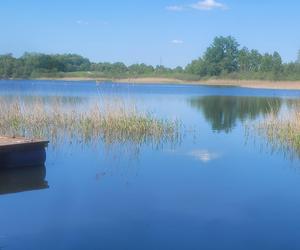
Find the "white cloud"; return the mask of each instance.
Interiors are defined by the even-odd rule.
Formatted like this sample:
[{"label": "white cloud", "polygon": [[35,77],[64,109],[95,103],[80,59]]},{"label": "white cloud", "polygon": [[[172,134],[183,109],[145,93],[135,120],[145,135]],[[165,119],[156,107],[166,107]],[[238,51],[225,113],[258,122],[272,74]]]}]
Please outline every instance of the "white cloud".
[{"label": "white cloud", "polygon": [[221,155],[213,152],[209,152],[208,150],[195,150],[190,152],[189,151],[188,155],[193,157],[197,160],[198,160],[204,163],[207,163],[211,161],[219,158],[220,156]]},{"label": "white cloud", "polygon": [[177,11],[177,12],[191,9],[200,10],[205,10],[207,11],[215,9],[219,9],[226,10],[227,8],[227,6],[226,5],[215,0],[201,0],[203,1],[199,1],[193,4],[187,5],[175,5],[166,7],[166,10],[171,11]]},{"label": "white cloud", "polygon": [[172,6],[168,6],[167,5],[166,10],[171,11],[179,12],[184,10],[184,7],[182,6],[174,5]]},{"label": "white cloud", "polygon": [[190,7],[194,9],[200,10],[204,10],[221,9],[225,9],[227,8],[226,5],[223,4],[214,0],[203,0],[205,1],[200,1],[194,4],[191,4]]},{"label": "white cloud", "polygon": [[75,22],[79,25],[88,25],[89,23],[89,22],[82,20],[78,20]]},{"label": "white cloud", "polygon": [[179,44],[183,44],[184,42],[185,41],[175,39],[171,41],[171,43],[179,45]]}]

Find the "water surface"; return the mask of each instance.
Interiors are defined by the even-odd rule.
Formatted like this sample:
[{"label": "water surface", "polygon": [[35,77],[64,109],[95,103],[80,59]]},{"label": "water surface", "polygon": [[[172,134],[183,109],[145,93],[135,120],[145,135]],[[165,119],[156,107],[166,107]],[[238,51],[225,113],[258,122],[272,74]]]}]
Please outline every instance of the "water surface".
[{"label": "water surface", "polygon": [[250,140],[245,137],[244,123],[261,119],[269,112],[270,104],[275,112],[287,112],[289,107],[286,103],[299,97],[300,91],[261,90],[224,87],[166,85],[98,84],[91,82],[17,81],[0,81],[0,95],[8,99],[18,97],[29,102],[34,97],[42,97],[46,101],[54,97],[61,97],[70,105],[79,103],[85,105],[96,99],[119,97],[137,104],[140,109],[150,111],[157,116],[169,119],[179,118],[183,124],[182,139],[175,145],[167,143],[158,147],[149,144],[137,145],[124,143],[108,145],[100,141],[94,144],[64,142],[48,148],[46,166],[35,168],[0,172],[0,249],[60,249],[227,249],[299,249],[300,245],[300,184],[299,159],[292,160],[282,152],[271,152],[263,139]]}]

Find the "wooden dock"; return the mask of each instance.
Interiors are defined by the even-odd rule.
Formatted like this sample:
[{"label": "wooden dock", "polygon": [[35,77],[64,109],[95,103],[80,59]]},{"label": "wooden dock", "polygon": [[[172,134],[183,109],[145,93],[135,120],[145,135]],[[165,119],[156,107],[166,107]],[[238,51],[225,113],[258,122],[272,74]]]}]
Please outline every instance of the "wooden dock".
[{"label": "wooden dock", "polygon": [[49,142],[44,140],[30,139],[19,137],[0,137],[0,168],[14,168],[21,167],[40,166],[45,164],[46,158],[46,152],[45,148],[46,148]]}]

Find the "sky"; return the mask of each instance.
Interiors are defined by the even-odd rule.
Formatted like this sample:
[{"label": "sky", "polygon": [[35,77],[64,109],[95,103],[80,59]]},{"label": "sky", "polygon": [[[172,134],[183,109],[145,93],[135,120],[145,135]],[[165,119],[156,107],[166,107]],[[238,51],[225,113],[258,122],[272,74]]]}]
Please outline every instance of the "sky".
[{"label": "sky", "polygon": [[144,63],[155,65],[162,64],[170,67],[183,66],[202,55],[210,44],[215,36],[234,36],[241,45],[253,49],[258,49],[261,53],[278,51],[285,62],[296,60],[300,44],[300,19],[299,15],[300,5],[300,0],[156,0],[42,0],[0,0],[0,54],[11,53],[18,57],[25,52],[60,53],[76,53],[84,56],[95,62],[115,62],[120,61],[127,64]]}]

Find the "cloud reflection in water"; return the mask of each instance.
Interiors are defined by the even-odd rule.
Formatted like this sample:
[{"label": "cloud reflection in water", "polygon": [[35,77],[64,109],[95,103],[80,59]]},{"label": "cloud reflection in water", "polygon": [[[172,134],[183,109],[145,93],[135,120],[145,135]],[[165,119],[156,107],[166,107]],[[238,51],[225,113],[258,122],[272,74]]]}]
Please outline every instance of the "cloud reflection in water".
[{"label": "cloud reflection in water", "polygon": [[202,163],[207,163],[213,160],[215,160],[221,157],[221,155],[215,152],[211,152],[205,149],[201,149],[199,150],[194,150],[188,153],[188,155],[199,161],[204,162]]}]

